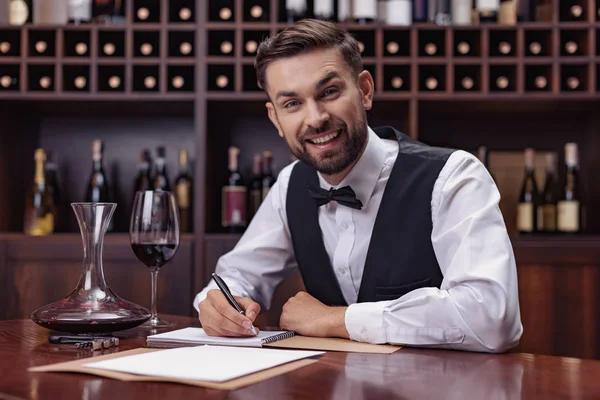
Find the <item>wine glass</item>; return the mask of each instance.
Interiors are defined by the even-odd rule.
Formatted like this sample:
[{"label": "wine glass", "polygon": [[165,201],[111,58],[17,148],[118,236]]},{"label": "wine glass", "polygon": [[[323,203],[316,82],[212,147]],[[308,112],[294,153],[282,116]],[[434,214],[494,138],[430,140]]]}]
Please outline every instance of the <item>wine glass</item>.
[{"label": "wine glass", "polygon": [[157,278],[160,268],[172,259],[179,247],[180,234],[178,210],[173,192],[158,190],[147,190],[145,191],[137,191],[134,198],[133,208],[130,221],[130,243],[133,250],[138,259],[150,268],[152,279],[151,318],[140,326],[153,329],[172,326],[173,324],[158,317],[156,304],[157,294]]}]

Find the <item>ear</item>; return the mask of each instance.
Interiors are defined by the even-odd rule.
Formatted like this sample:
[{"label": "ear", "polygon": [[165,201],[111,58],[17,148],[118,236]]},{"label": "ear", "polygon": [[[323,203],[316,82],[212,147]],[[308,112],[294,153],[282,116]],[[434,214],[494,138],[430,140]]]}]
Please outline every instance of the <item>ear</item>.
[{"label": "ear", "polygon": [[361,100],[365,110],[369,110],[372,108],[372,104],[374,93],[374,82],[372,77],[369,71],[365,70],[359,74],[358,79],[358,87],[360,92]]},{"label": "ear", "polygon": [[269,118],[276,128],[280,137],[284,137],[283,132],[281,129],[277,119],[276,112],[272,103],[268,101],[265,105],[268,111],[268,114]]}]

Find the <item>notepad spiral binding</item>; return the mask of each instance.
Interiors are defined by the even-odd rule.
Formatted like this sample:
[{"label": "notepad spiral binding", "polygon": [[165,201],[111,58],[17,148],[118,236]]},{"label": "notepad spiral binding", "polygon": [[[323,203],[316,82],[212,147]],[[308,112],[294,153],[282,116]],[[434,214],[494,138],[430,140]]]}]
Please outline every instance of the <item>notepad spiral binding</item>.
[{"label": "notepad spiral binding", "polygon": [[287,332],[280,334],[268,337],[269,338],[262,339],[262,344],[267,344],[275,342],[281,340],[290,338],[294,336],[295,335],[295,331],[287,331]]}]

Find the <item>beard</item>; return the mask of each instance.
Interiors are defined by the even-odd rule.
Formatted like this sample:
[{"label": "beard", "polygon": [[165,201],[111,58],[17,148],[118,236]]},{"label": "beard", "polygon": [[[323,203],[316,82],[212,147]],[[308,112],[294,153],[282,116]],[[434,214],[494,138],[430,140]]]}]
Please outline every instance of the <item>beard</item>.
[{"label": "beard", "polygon": [[[309,128],[298,136],[299,146],[292,146],[288,141],[288,146],[293,155],[299,160],[311,166],[317,171],[326,175],[333,175],[341,172],[354,163],[360,156],[367,140],[368,132],[366,117],[366,113],[363,109],[360,117],[355,121],[353,130],[349,131],[346,122],[340,119],[332,118],[326,122],[323,126],[318,129]],[[338,148],[322,151],[317,157],[310,153],[306,139],[308,138],[332,130],[339,132],[339,139],[341,144]]]}]

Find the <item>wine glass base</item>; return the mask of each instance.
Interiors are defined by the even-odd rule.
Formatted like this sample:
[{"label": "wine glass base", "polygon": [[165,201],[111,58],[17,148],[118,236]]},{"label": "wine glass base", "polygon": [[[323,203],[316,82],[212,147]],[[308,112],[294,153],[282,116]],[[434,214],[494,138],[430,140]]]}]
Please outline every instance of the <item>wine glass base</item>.
[{"label": "wine glass base", "polygon": [[157,317],[152,317],[139,327],[153,329],[162,328],[166,328],[174,326],[175,324],[173,323]]}]

